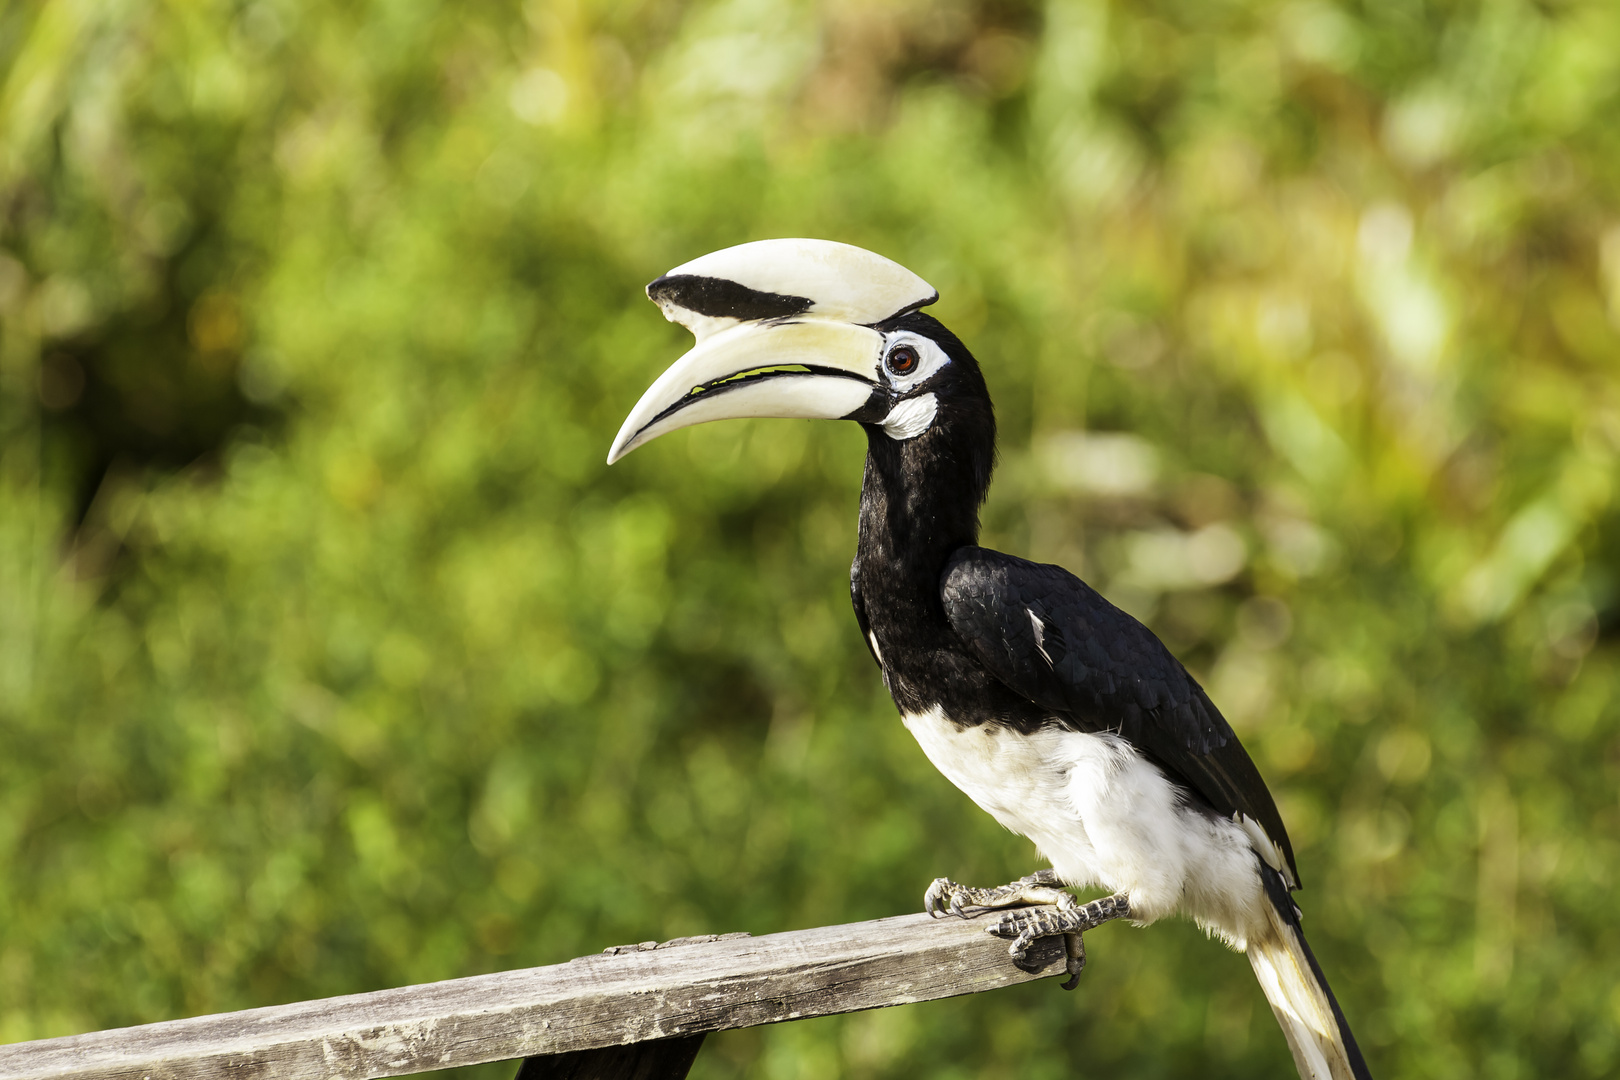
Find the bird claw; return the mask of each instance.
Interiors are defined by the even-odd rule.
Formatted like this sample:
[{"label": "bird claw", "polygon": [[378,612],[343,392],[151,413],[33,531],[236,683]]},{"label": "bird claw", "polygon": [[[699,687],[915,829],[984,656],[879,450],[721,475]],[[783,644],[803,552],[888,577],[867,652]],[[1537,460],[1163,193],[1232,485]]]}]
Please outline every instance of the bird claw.
[{"label": "bird claw", "polygon": [[1086,958],[1082,935],[1077,933],[1066,936],[1066,973],[1071,977],[1061,986],[1065,991],[1075,990],[1086,964]]},{"label": "bird claw", "polygon": [[1055,871],[1043,870],[1026,876],[1006,885],[993,888],[968,887],[943,877],[935,879],[924,894],[924,909],[931,917],[940,918],[949,915],[964,919],[969,917],[968,907],[1005,908],[1023,904],[1052,905],[1065,910],[1073,909],[1078,905],[1072,895],[1063,890]]},{"label": "bird claw", "polygon": [[1047,869],[1025,876],[1010,884],[990,889],[967,887],[943,877],[935,879],[924,894],[924,909],[932,917],[969,917],[968,907],[1001,908],[1034,905],[1006,911],[985,928],[988,934],[1012,940],[1008,952],[1020,970],[1033,971],[1038,967],[1029,961],[1029,949],[1040,938],[1062,935],[1065,939],[1067,980],[1062,987],[1073,990],[1087,962],[1081,932],[1110,919],[1129,914],[1128,902],[1121,896],[1110,897],[1082,906],[1063,887],[1055,871]]},{"label": "bird claw", "polygon": [[1057,913],[1048,910],[1031,908],[1006,913],[985,928],[986,934],[1011,940],[1008,952],[1016,962],[1026,959],[1029,946],[1039,937],[1050,936],[1081,929],[1048,917]]},{"label": "bird claw", "polygon": [[1086,962],[1082,933],[1100,924],[1130,914],[1128,898],[1116,894],[1084,905],[1032,907],[1003,913],[996,921],[985,928],[987,934],[1011,940],[1008,950],[1015,964],[1023,968],[1030,948],[1038,938],[1064,936],[1067,956],[1066,971],[1070,977],[1063,988],[1074,989]]},{"label": "bird claw", "polygon": [[[948,914],[960,914],[954,903],[955,892],[963,887],[947,878],[941,877],[934,880],[925,892],[924,901],[925,911],[933,918],[941,918]],[[942,901],[947,907],[942,908]]]}]

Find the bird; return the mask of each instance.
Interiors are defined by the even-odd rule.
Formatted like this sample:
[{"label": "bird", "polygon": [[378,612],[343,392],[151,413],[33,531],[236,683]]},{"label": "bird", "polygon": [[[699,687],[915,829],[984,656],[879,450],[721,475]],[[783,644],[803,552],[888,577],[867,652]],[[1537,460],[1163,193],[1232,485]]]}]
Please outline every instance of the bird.
[{"label": "bird", "polygon": [[[645,443],[686,426],[729,418],[843,419],[860,425],[868,439],[850,587],[856,621],[904,724],[939,771],[1006,828],[1030,839],[1049,866],[1001,887],[970,887],[942,876],[927,888],[922,906],[937,919],[992,908],[989,932],[1007,941],[1014,962],[1023,963],[1036,939],[1062,936],[1071,990],[1085,965],[1083,933],[1116,918],[1144,925],[1179,914],[1248,957],[1305,1080],[1368,1080],[1370,1074],[1349,1025],[1302,933],[1294,852],[1274,799],[1231,727],[1196,680],[1149,629],[1067,570],[981,547],[979,515],[998,454],[994,409],[980,365],[963,342],[925,309],[940,294],[915,273],[877,253],[832,240],[791,238],[753,241],[703,255],[655,279],[645,289],[667,318],[691,331],[696,343],[653,382],[628,413],[607,455],[610,465]],[[1106,889],[1110,895],[1082,904],[1069,889]]]}]

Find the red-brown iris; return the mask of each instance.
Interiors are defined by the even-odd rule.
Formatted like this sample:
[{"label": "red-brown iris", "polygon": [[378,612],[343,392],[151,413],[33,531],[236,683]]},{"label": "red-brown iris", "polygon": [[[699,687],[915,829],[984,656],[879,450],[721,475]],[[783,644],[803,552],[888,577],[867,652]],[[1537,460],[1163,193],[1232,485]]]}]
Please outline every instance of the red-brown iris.
[{"label": "red-brown iris", "polygon": [[885,359],[885,364],[890,373],[896,376],[907,376],[917,369],[920,358],[918,352],[913,346],[905,344],[899,344],[889,351]]}]

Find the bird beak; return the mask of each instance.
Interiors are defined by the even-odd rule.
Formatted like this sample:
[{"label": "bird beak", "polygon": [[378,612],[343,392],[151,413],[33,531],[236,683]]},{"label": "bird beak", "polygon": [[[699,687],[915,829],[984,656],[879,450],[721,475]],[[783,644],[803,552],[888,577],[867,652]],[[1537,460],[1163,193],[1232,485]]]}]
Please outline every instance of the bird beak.
[{"label": "bird beak", "polygon": [[743,323],[708,337],[665,371],[640,399],[623,424],[608,456],[609,465],[635,448],[667,432],[713,420],[753,417],[840,419],[860,411],[879,387],[877,376],[884,336],[869,327],[819,320],[782,323]]},{"label": "bird beak", "polygon": [[652,383],[625,420],[608,455],[609,464],[664,433],[712,420],[749,417],[881,419],[889,410],[888,391],[880,379],[884,336],[872,325],[935,301],[937,292],[903,267],[857,247],[816,240],[760,241],[717,252],[679,267],[649,285],[648,293],[670,319],[691,328],[698,343]]}]

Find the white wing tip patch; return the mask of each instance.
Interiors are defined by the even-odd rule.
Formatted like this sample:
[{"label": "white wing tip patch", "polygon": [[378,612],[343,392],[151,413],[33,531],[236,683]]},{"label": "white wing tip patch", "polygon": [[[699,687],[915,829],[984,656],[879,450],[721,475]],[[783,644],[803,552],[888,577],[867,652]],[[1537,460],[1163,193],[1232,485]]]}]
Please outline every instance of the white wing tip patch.
[{"label": "white wing tip patch", "polygon": [[1038,651],[1049,667],[1054,664],[1045,646],[1045,624],[1035,613],[1032,609],[1026,607],[1026,613],[1030,619]]}]

